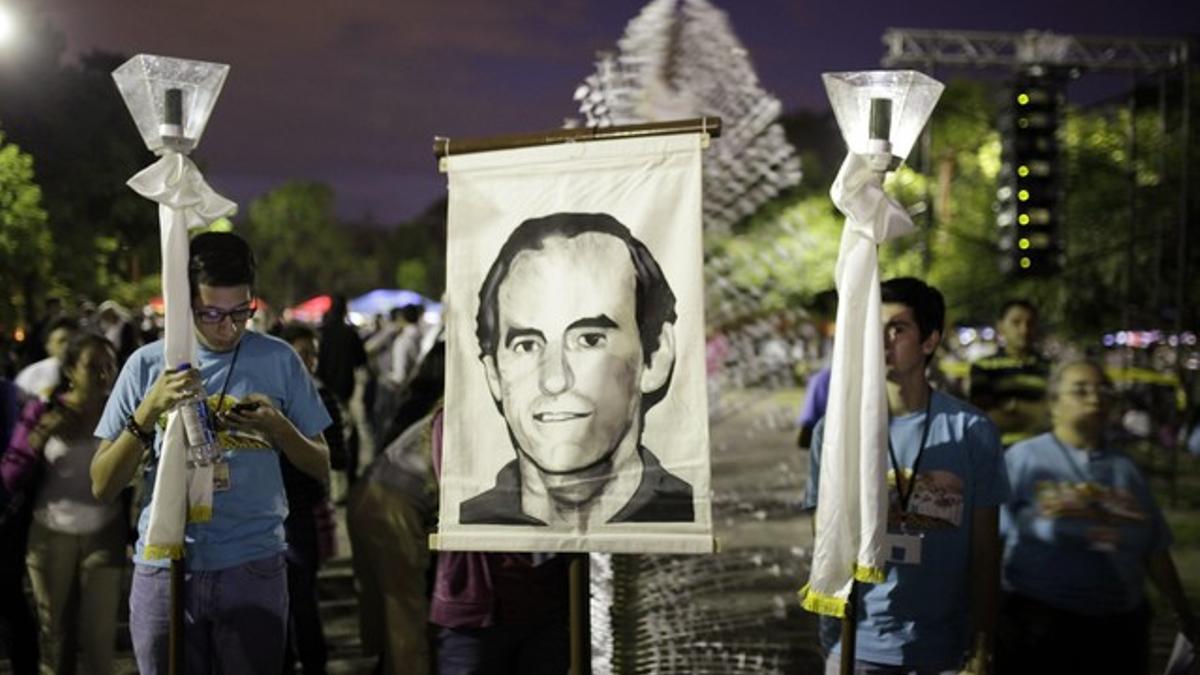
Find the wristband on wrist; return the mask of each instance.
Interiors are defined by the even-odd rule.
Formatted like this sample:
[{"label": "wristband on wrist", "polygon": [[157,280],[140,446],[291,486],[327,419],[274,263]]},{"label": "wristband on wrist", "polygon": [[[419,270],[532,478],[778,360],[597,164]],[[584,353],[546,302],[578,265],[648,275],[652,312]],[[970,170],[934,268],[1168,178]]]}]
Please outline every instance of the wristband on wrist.
[{"label": "wristband on wrist", "polygon": [[132,412],[125,420],[124,429],[136,438],[144,447],[148,449],[152,447],[154,438],[153,433],[146,431],[139,426],[136,421]]}]

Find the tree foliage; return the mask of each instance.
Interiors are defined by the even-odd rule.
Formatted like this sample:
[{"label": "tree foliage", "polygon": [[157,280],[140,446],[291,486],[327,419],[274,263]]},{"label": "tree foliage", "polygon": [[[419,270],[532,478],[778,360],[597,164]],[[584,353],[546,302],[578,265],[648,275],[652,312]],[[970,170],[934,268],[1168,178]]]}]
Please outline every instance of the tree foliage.
[{"label": "tree foliage", "polygon": [[33,258],[24,261],[30,296],[38,300],[50,292],[61,292],[79,299],[115,298],[139,302],[155,291],[154,284],[143,284],[144,275],[156,276],[158,264],[157,209],[126,187],[125,182],[154,158],[146,151],[109,74],[126,57],[95,52],[69,64],[65,59],[65,41],[36,11],[25,7],[29,14],[24,20],[27,32],[24,49],[6,59],[0,71],[0,85],[6,94],[0,98],[0,121],[9,138],[34,158],[46,216],[45,225],[53,242],[48,271],[39,271]]},{"label": "tree foliage", "polygon": [[282,306],[289,306],[315,294],[341,289],[343,272],[348,271],[348,246],[337,230],[333,207],[334,193],[328,186],[319,183],[291,182],[271,191],[250,203],[244,234],[255,250],[258,263],[258,293],[270,303]]},{"label": "tree foliage", "polygon": [[[1039,305],[1048,328],[1068,338],[1090,337],[1124,327],[1172,327],[1176,319],[1175,299],[1182,289],[1185,328],[1196,323],[1187,299],[1200,297],[1200,279],[1187,272],[1200,264],[1200,246],[1190,243],[1182,267],[1178,262],[1181,152],[1178,100],[1168,100],[1165,119],[1156,105],[1067,109],[1060,138],[1066,182],[1059,235],[1065,253],[1062,273],[1050,278],[1016,279],[1000,274],[995,204],[1001,140],[995,124],[999,102],[995,89],[979,82],[955,81],[948,85],[930,123],[932,138],[928,163],[918,147],[906,165],[889,177],[886,189],[913,213],[918,232],[880,247],[882,276],[918,275],[939,287],[947,298],[949,321],[990,321],[1005,298],[1029,297]],[[709,237],[709,312],[719,322],[724,308],[739,300],[757,303],[761,311],[811,306],[831,287],[842,223],[827,194],[845,148],[827,141],[837,131],[828,116],[790,115],[783,122],[805,160],[806,182],[763,208],[731,237]],[[1193,133],[1189,150],[1195,168],[1200,144]],[[1200,171],[1191,169],[1189,192],[1196,192]],[[928,174],[916,170],[928,164]]]},{"label": "tree foliage", "polygon": [[42,191],[35,181],[33,159],[14,144],[8,143],[0,133],[0,287],[3,291],[4,302],[0,304],[0,326],[7,328],[28,315],[29,289],[39,281],[52,278],[50,261],[54,250],[54,242],[45,225],[47,216],[42,206]]},{"label": "tree foliage", "polygon": [[267,193],[250,204],[244,224],[234,228],[245,236],[254,248],[258,262],[258,293],[273,305],[286,308],[317,294],[341,293],[351,297],[376,288],[404,287],[430,297],[438,297],[443,289],[445,202],[440,202],[412,221],[388,228],[372,223],[340,222],[334,210],[335,194],[328,185],[311,182],[290,182]]}]

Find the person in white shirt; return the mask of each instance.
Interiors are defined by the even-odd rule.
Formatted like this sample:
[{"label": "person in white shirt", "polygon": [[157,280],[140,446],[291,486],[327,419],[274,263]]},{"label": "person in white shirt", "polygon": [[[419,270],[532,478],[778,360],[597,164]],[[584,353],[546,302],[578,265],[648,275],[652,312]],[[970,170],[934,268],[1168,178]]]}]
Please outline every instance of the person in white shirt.
[{"label": "person in white shirt", "polygon": [[421,354],[422,334],[420,326],[420,321],[425,309],[419,304],[411,304],[400,308],[400,315],[403,323],[399,333],[392,344],[389,376],[395,385],[403,385],[414,370]]},{"label": "person in white shirt", "polygon": [[61,352],[61,381],[47,398],[28,403],[0,464],[0,479],[8,493],[28,495],[33,504],[26,562],[39,618],[41,672],[111,674],[128,528],[119,502],[104,502],[93,496],[89,468],[100,442],[91,434],[102,413],[117,372],[116,352],[105,337],[88,331],[75,335]]},{"label": "person in white shirt", "polygon": [[26,400],[35,398],[48,399],[50,393],[59,383],[61,359],[68,343],[78,329],[78,322],[68,317],[61,317],[50,324],[46,333],[45,348],[48,356],[27,366],[17,374],[15,382]]}]

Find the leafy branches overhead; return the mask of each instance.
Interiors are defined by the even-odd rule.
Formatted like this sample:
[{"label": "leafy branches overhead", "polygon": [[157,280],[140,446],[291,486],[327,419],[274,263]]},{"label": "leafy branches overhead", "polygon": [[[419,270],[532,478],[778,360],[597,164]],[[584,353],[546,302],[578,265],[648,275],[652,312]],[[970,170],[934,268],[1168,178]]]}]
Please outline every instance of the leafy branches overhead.
[{"label": "leafy branches overhead", "polygon": [[333,206],[334,197],[331,188],[321,183],[291,182],[271,191],[251,203],[244,233],[254,249],[258,260],[258,293],[274,304],[288,306],[313,295],[341,289],[354,266],[349,259],[348,246],[336,227]]},{"label": "leafy branches overhead", "polygon": [[254,248],[258,262],[258,294],[274,306],[287,307],[318,294],[339,293],[353,296],[375,288],[401,286],[433,298],[440,294],[444,267],[444,201],[417,218],[388,230],[371,223],[350,223],[338,221],[334,211],[335,195],[329,185],[313,182],[289,182],[267,193],[249,204],[246,221],[240,230]]},{"label": "leafy branches overhead", "polygon": [[[1200,277],[1186,273],[1200,262],[1200,246],[1190,245],[1181,270],[1178,263],[1181,145],[1170,110],[1165,124],[1158,109],[1067,109],[1061,133],[1065,179],[1059,238],[1065,254],[1062,272],[1055,277],[1019,280],[1003,276],[999,270],[998,234],[994,207],[1000,163],[1000,136],[995,127],[997,103],[994,92],[979,82],[951,81],[931,121],[932,137],[927,176],[911,168],[926,165],[926,158],[914,157],[888,180],[887,190],[912,211],[919,231],[881,247],[880,262],[883,277],[911,274],[925,277],[945,293],[950,321],[988,321],[1007,297],[1028,297],[1040,306],[1047,328],[1068,338],[1088,337],[1123,326],[1171,327],[1176,319],[1175,298],[1181,294],[1185,299],[1200,297]],[[753,303],[753,312],[810,306],[822,291],[831,287],[842,221],[826,194],[843,149],[821,141],[832,132],[825,118],[793,114],[784,120],[790,138],[797,139],[801,155],[815,155],[808,167],[822,167],[820,184],[811,181],[765,205],[731,237],[708,236],[710,315],[717,323],[734,311],[737,299]],[[1192,135],[1193,168],[1200,159],[1200,135]],[[1200,173],[1194,169],[1189,177],[1194,192]]]},{"label": "leafy branches overhead", "polygon": [[[6,94],[0,98],[0,118],[7,137],[34,158],[46,216],[42,224],[54,244],[42,257],[24,256],[20,265],[26,279],[26,295],[37,305],[49,292],[64,293],[74,298],[96,300],[107,297],[146,299],[138,280],[158,270],[157,220],[155,208],[125,186],[125,181],[153,159],[144,148],[113,84],[109,72],[124,59],[118,55],[91,53],[72,64],[64,61],[64,45],[47,25],[34,42],[41,48],[21,53],[19,62],[0,72],[0,84]],[[38,268],[45,262],[49,270]]]},{"label": "leafy branches overhead", "polygon": [[55,247],[51,234],[46,228],[46,214],[41,205],[41,190],[34,180],[33,159],[0,135],[0,289],[4,289],[4,300],[0,305],[0,326],[8,327],[18,319],[17,307],[27,310],[28,290],[34,280],[48,278],[51,271],[51,255]]}]

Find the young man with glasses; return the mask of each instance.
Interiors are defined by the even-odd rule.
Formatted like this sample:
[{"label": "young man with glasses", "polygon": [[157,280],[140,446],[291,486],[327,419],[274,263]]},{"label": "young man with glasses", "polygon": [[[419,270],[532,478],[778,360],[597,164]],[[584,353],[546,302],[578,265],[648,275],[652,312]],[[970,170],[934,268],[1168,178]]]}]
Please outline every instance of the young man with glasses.
[{"label": "young man with glasses", "polygon": [[[188,673],[232,672],[281,673],[286,631],[288,597],[286,579],[284,522],[288,506],[277,453],[281,453],[299,469],[323,482],[328,481],[329,453],[321,433],[331,420],[302,361],[284,341],[246,330],[245,324],[253,315],[254,254],[244,240],[232,233],[203,233],[190,242],[189,271],[195,334],[199,343],[198,362],[190,368],[165,367],[162,341],[143,346],[125,363],[95,433],[102,441],[91,467],[94,494],[101,498],[113,499],[136,475],[144,451],[153,450],[144,478],[152,486],[167,413],[178,404],[200,394],[207,399],[221,452],[214,466],[212,516],[210,521],[186,525],[185,648]],[[140,673],[168,672],[169,561],[146,555],[146,537],[152,496],[148,491],[139,524],[130,601],[130,630]]]}]

